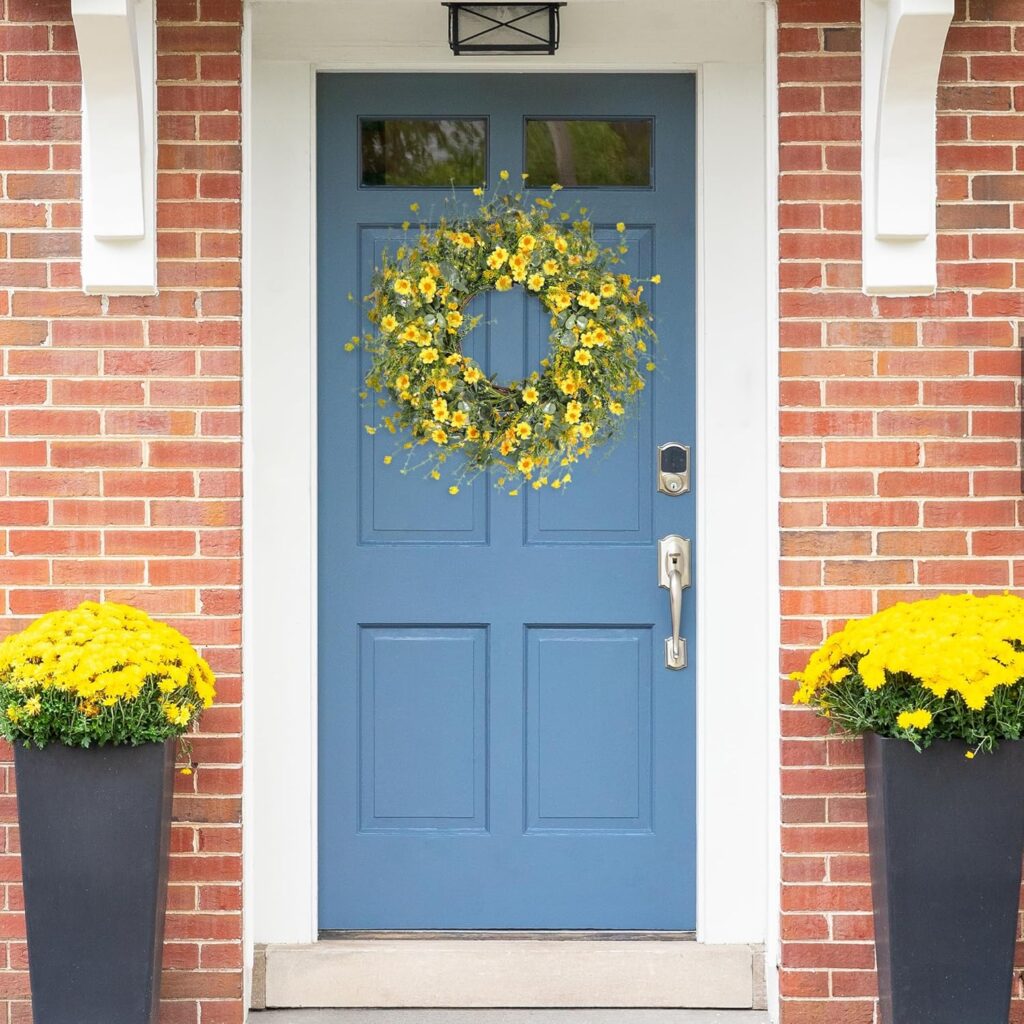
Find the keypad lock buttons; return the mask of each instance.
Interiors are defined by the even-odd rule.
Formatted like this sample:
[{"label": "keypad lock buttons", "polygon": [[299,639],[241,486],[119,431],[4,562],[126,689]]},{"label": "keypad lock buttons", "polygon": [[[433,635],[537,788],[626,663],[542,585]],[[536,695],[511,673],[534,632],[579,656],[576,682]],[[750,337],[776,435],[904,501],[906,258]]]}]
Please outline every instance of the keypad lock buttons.
[{"label": "keypad lock buttons", "polygon": [[672,496],[678,496],[690,490],[690,447],[674,442],[669,442],[658,447],[657,464],[658,492]]}]

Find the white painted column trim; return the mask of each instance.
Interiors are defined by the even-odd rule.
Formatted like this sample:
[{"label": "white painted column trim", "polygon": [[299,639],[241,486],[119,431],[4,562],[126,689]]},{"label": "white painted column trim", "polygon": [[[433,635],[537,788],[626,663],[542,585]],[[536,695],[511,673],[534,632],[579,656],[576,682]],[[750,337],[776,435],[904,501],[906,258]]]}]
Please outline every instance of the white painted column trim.
[{"label": "white painted column trim", "polygon": [[72,10],[82,71],[82,284],[88,294],[150,294],[156,292],[156,42],[154,0],[72,0]]},{"label": "white painted column trim", "polygon": [[248,455],[244,602],[246,623],[246,791],[251,795],[251,815],[244,834],[251,857],[250,901],[245,908],[255,942],[309,943],[317,939],[317,858],[316,397],[314,122],[314,70],[308,62],[253,62],[251,132],[247,196],[249,224],[248,327],[244,345]]},{"label": "white painted column trim", "polygon": [[773,446],[766,432],[766,379],[774,374],[764,322],[767,294],[765,185],[764,67],[760,64],[713,64],[703,65],[700,76],[698,155],[698,360],[696,469],[698,578],[698,823],[697,938],[706,943],[763,942],[767,875],[768,811],[761,772],[766,758],[765,722],[770,702],[764,674],[741,653],[766,650],[770,613],[766,603],[772,519],[764,514],[769,501],[765,467],[771,463]]},{"label": "white painted column trim", "polygon": [[[766,865],[764,963],[765,1002],[770,1021],[777,1024],[780,1016],[781,915],[781,833],[780,720],[777,697],[773,690],[767,702],[765,751]],[[765,204],[767,220],[765,239],[766,290],[765,305],[767,358],[769,367],[777,367],[779,351],[779,225],[778,221],[779,141],[778,40],[778,13],[776,0],[769,0],[765,7],[766,22],[765,35]],[[779,378],[777,372],[767,372],[765,378],[765,434],[768,446],[765,468],[765,521],[772,529],[767,543],[764,601],[769,613],[766,628],[764,660],[769,667],[777,662],[781,639],[781,613],[779,602],[780,519]]]},{"label": "white painted column trim", "polygon": [[930,294],[936,289],[936,92],[945,39],[954,13],[954,0],[862,0],[863,28],[862,152],[863,202],[863,281],[866,294]]},{"label": "white painted column trim", "polygon": [[[242,676],[245,689],[242,704],[242,823],[246,831],[253,827],[257,808],[254,787],[251,730],[255,722],[255,701],[249,699],[248,682],[254,672],[252,618],[247,614],[242,615]],[[252,164],[253,115],[252,76],[252,15],[250,7],[244,6],[241,39],[241,127],[242,167],[247,168]],[[253,276],[251,176],[243,173],[241,180],[242,247],[241,252],[242,297],[242,335],[243,346],[252,333],[251,305],[246,299],[252,292],[254,285]],[[243,561],[248,575],[248,559],[253,550],[253,504],[248,485],[253,470],[254,454],[252,417],[245,415],[242,421],[242,534]],[[247,1010],[253,1003],[255,945],[252,913],[244,912],[242,919],[243,1005]],[[252,843],[246,842],[243,832],[242,865],[242,909],[251,907],[254,899],[255,867]],[[253,408],[253,376],[246,371],[242,376],[242,404],[245,411]],[[243,578],[243,613],[248,610],[253,594]]]}]

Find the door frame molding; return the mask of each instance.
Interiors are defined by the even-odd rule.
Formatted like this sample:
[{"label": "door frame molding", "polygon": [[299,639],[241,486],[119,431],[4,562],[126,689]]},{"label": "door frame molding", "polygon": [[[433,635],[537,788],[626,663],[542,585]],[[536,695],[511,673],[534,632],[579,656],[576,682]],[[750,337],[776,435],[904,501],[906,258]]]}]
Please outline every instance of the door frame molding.
[{"label": "door frame molding", "polygon": [[[767,123],[766,8],[753,0],[648,0],[648,5],[672,10],[672,32],[658,32],[657,18],[638,13],[634,25],[653,31],[645,61],[615,51],[621,36],[598,40],[592,30],[582,51],[565,44],[556,59],[473,60],[454,65],[443,49],[426,45],[411,53],[353,40],[352,4],[261,3],[247,8],[246,169],[243,174],[245,313],[243,399],[245,430],[244,565],[245,889],[247,970],[254,943],[314,943],[317,939],[316,405],[315,78],[317,71],[400,71],[689,72],[697,75],[697,435],[695,449],[702,483],[697,495],[698,624],[697,629],[698,829],[697,940],[708,944],[773,942],[777,902],[774,865],[778,755],[771,740],[777,699],[776,642],[777,428],[774,421],[774,358],[771,146],[775,125]],[[581,4],[597,25],[612,4]]]}]

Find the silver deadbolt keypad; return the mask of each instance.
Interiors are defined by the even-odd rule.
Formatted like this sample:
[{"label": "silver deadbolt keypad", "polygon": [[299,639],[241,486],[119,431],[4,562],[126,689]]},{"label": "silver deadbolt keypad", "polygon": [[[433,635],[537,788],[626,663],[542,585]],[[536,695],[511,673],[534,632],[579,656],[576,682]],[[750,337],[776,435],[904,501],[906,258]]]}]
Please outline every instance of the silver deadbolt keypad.
[{"label": "silver deadbolt keypad", "polygon": [[669,442],[658,447],[657,464],[658,492],[673,496],[678,496],[690,490],[690,447],[673,442]]}]

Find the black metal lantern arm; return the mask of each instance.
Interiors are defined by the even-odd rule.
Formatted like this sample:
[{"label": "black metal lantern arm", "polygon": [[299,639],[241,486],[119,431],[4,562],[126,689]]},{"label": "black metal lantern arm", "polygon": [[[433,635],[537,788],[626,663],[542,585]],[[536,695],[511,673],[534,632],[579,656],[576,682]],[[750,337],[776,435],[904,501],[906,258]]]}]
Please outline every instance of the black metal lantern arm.
[{"label": "black metal lantern arm", "polygon": [[[566,5],[566,0],[550,3],[474,3],[443,0],[443,5],[449,9],[449,43],[454,55],[473,54],[529,53],[554,54],[559,45],[560,25],[559,10]],[[465,25],[462,14],[468,14],[490,24],[465,36],[461,35]],[[546,35],[541,35],[539,30],[532,31],[521,23],[531,19],[545,24]],[[493,35],[503,29],[522,37],[525,41],[509,41]]]}]

